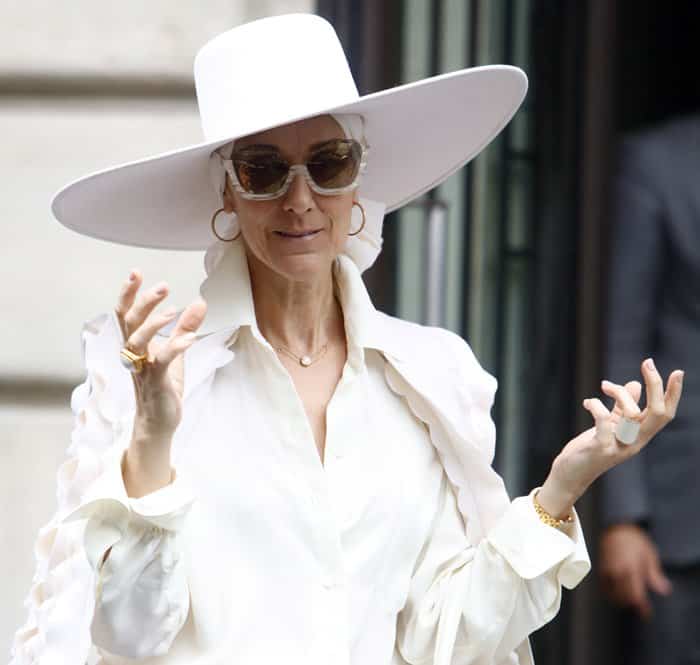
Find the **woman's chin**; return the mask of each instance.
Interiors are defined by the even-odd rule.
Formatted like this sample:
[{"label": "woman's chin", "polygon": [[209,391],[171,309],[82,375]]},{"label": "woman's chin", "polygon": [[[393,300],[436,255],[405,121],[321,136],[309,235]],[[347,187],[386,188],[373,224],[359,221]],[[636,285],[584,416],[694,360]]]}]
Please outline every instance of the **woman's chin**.
[{"label": "woman's chin", "polygon": [[294,253],[276,257],[273,263],[279,273],[283,274],[289,279],[293,281],[312,281],[327,277],[332,265],[335,256],[328,252],[306,252],[304,253]]}]

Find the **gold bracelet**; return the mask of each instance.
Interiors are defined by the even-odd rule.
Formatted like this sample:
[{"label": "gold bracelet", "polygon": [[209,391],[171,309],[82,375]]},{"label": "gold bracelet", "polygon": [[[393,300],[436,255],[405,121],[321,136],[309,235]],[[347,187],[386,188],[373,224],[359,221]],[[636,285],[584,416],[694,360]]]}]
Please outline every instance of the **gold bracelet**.
[{"label": "gold bracelet", "polygon": [[546,512],[537,499],[538,489],[533,496],[533,502],[535,510],[541,521],[550,526],[561,530],[565,529],[568,525],[572,524],[574,520],[573,515],[569,514],[565,519],[558,519]]}]

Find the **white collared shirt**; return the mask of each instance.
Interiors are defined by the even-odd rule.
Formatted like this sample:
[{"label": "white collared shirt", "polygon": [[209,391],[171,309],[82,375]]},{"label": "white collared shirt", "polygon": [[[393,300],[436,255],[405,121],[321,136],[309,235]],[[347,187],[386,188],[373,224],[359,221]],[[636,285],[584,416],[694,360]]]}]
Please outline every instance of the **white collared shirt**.
[{"label": "white collared shirt", "polygon": [[[84,546],[92,567],[98,571],[92,637],[106,665],[126,663],[135,658],[148,665],[261,665],[363,665],[432,664],[440,618],[451,602],[459,618],[453,657],[455,663],[515,663],[518,644],[558,612],[562,586],[575,587],[590,566],[578,518],[567,535],[540,522],[528,497],[517,497],[478,547],[470,546],[454,492],[426,426],[387,381],[387,363],[380,351],[362,346],[365,293],[360,276],[342,261],[336,274],[346,323],[348,358],[339,383],[328,406],[325,452],[322,465],[302,404],[290,376],[255,324],[249,289],[238,314],[246,322],[231,339],[232,358],[213,374],[205,401],[173,456],[178,476],[172,484],[137,500],[126,497],[119,464],[128,434],[105,455],[104,473],[94,482],[92,495],[112,496],[129,507],[127,518],[113,510],[117,502],[91,501]],[[99,566],[108,544],[114,544],[105,564]]]}]

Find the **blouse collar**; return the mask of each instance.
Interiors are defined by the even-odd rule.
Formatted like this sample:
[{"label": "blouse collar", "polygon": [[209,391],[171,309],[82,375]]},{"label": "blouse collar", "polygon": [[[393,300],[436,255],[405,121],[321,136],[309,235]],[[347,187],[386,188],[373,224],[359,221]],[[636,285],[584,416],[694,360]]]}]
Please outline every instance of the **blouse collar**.
[{"label": "blouse collar", "polygon": [[[242,326],[249,326],[257,331],[257,325],[249,271],[245,249],[241,241],[233,241],[212,268],[200,288],[200,293],[208,305],[206,317],[197,333],[199,337],[225,331],[229,334],[226,339],[231,340]],[[353,346],[361,348],[373,348],[383,352],[396,353],[381,326],[381,314],[375,309],[358,268],[349,256],[340,253],[334,266],[334,272],[347,332]]]}]

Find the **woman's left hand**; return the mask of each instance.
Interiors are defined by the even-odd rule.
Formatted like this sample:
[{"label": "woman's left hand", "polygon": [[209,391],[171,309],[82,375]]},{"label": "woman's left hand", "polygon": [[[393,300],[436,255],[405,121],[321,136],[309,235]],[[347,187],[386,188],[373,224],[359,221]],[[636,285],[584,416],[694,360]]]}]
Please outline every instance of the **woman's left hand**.
[{"label": "woman's left hand", "polygon": [[[558,517],[568,514],[574,503],[599,476],[609,469],[637,454],[662,429],[675,417],[682,390],[683,371],[675,370],[670,374],[665,392],[662,378],[650,358],[642,363],[641,368],[646,387],[646,406],[641,413],[638,404],[641,394],[641,384],[637,381],[632,381],[622,386],[605,381],[601,383],[604,394],[615,399],[615,405],[611,413],[599,398],[590,398],[583,401],[583,405],[595,419],[595,426],[571,440],[562,450],[554,461],[549,475],[538,494],[538,501],[547,512]],[[616,425],[623,417],[640,423],[639,435],[634,443],[628,445],[621,442],[615,437]]]}]

